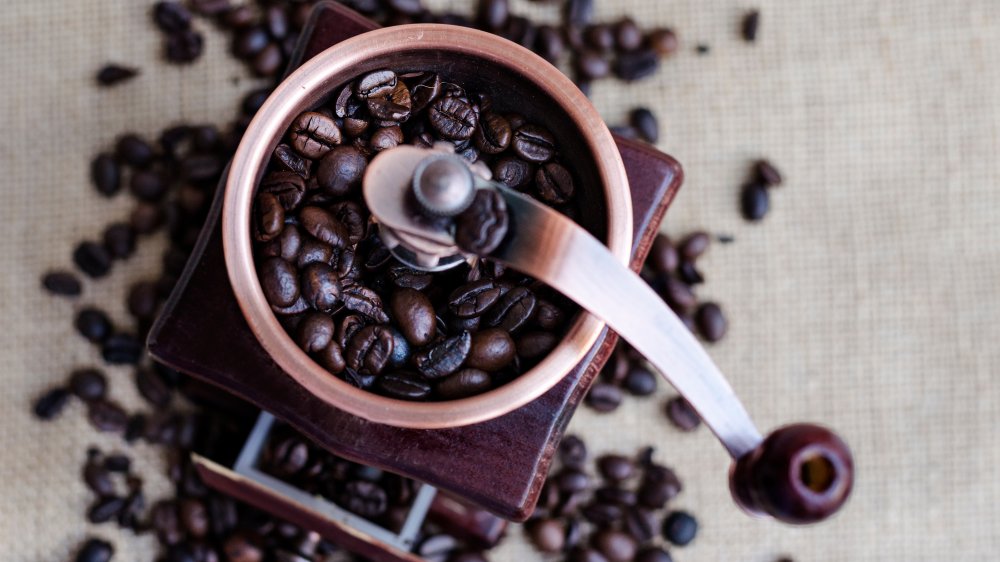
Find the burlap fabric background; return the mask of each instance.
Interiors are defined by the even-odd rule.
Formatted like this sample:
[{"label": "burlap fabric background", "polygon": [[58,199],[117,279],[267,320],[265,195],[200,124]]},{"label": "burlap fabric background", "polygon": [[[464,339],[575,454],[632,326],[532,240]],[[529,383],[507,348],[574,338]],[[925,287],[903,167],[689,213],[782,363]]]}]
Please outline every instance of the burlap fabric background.
[{"label": "burlap fabric background", "polygon": [[[1000,436],[1000,323],[1000,159],[1000,5],[993,1],[886,0],[874,2],[687,0],[598,1],[603,18],[627,12],[644,24],[670,24],[678,30],[685,47],[654,79],[627,89],[609,80],[594,87],[594,102],[609,121],[618,121],[637,103],[656,109],[664,129],[661,147],[685,164],[687,182],[667,219],[666,231],[677,234],[698,226],[736,236],[734,244],[714,246],[702,264],[708,280],[700,295],[722,301],[731,319],[730,336],[711,350],[763,428],[795,420],[817,420],[837,427],[854,447],[859,468],[854,499],[840,517],[819,527],[798,529],[746,518],[731,504],[726,487],[727,458],[707,430],[682,435],[663,423],[660,409],[669,389],[603,417],[582,408],[572,426],[600,450],[635,451],[641,444],[656,443],[660,459],[676,467],[687,486],[677,504],[698,514],[703,529],[693,546],[674,550],[677,561],[716,560],[768,561],[785,552],[802,561],[991,560],[1000,553]],[[77,476],[88,444],[110,449],[123,446],[117,438],[94,434],[76,403],[55,423],[40,425],[29,417],[30,400],[74,367],[99,361],[96,352],[70,330],[73,309],[89,302],[106,306],[120,323],[128,321],[119,297],[128,284],[157,270],[158,244],[147,244],[107,280],[88,284],[77,302],[48,298],[37,287],[40,272],[67,264],[75,240],[98,236],[103,223],[127,214],[126,197],[107,202],[87,185],[88,158],[125,129],[149,135],[176,121],[218,122],[232,118],[236,98],[253,83],[225,54],[225,40],[206,25],[208,56],[183,69],[156,63],[161,40],[148,21],[149,0],[11,0],[0,14],[3,129],[0,138],[4,200],[0,206],[3,322],[0,338],[0,560],[19,562],[67,560],[71,549],[89,532],[114,539],[122,560],[152,560],[153,540],[84,525],[82,515],[90,498]],[[773,157],[788,179],[773,195],[773,211],[761,225],[748,225],[737,215],[737,191],[753,157]],[[101,92],[91,83],[95,69],[107,59],[142,66],[141,79]],[[753,2],[764,11],[759,43],[749,47],[737,38],[739,16]],[[530,560],[539,558],[514,531],[494,560]],[[140,405],[124,370],[112,369],[114,398],[131,407]],[[129,450],[146,474],[161,474],[156,450],[139,445]],[[554,18],[554,10],[514,0],[515,9]],[[163,480],[148,479],[152,497],[166,489]],[[706,57],[693,53],[698,41],[712,46]]]}]

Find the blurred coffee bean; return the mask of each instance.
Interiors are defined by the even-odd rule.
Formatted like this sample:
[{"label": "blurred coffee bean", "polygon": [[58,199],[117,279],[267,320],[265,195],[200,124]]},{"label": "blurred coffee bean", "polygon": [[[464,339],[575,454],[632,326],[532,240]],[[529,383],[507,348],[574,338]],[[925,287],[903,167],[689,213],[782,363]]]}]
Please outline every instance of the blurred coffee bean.
[{"label": "blurred coffee bean", "polygon": [[100,343],[104,341],[111,335],[112,329],[112,325],[110,320],[104,312],[96,308],[87,307],[80,310],[77,314],[74,324],[77,331],[87,340],[94,343]]},{"label": "blurred coffee bean", "polygon": [[118,164],[110,154],[106,153],[101,153],[92,160],[91,165],[91,179],[98,192],[103,195],[109,197],[116,194],[119,191],[121,183],[121,172]]},{"label": "blurred coffee bean", "polygon": [[588,454],[586,446],[583,440],[574,435],[566,435],[563,439],[559,446],[558,451],[559,458],[563,465],[569,467],[579,469],[583,468],[588,458]]},{"label": "blurred coffee bean", "polygon": [[657,118],[650,109],[644,107],[640,107],[631,111],[629,117],[630,124],[638,131],[644,141],[655,144],[659,139],[659,126]]},{"label": "blurred coffee bean", "polygon": [[112,259],[110,254],[104,246],[90,241],[84,241],[77,246],[73,253],[73,260],[77,267],[84,273],[90,277],[95,279],[105,277],[110,271]]},{"label": "blurred coffee bean", "polygon": [[705,340],[711,343],[720,341],[726,334],[728,327],[728,322],[721,308],[717,303],[709,302],[699,306],[695,318],[699,333]]},{"label": "blurred coffee bean", "polygon": [[51,271],[42,276],[42,286],[51,294],[71,297],[80,295],[82,291],[82,287],[80,282],[76,275],[67,271]]},{"label": "blurred coffee bean", "polygon": [[72,372],[69,381],[69,386],[74,395],[86,402],[102,399],[105,396],[107,388],[107,380],[103,373],[95,369],[88,368],[86,369],[79,369]]},{"label": "blurred coffee bean", "polygon": [[751,183],[744,186],[741,195],[740,203],[743,216],[746,220],[753,221],[758,221],[764,218],[769,209],[769,193],[767,189],[764,185],[757,183]]},{"label": "blurred coffee bean", "polygon": [[756,39],[759,27],[760,17],[760,12],[757,10],[753,10],[746,13],[743,18],[741,25],[741,34],[743,39],[748,42],[754,42]]},{"label": "blurred coffee bean", "polygon": [[636,541],[631,536],[624,532],[611,529],[603,529],[595,534],[592,540],[593,546],[603,554],[611,562],[630,562],[636,554],[637,548]]},{"label": "blurred coffee bean", "polygon": [[113,546],[108,542],[102,539],[94,538],[88,538],[83,544],[78,551],[75,558],[75,562],[109,562],[112,558],[115,552]]},{"label": "blurred coffee bean", "polygon": [[124,506],[125,502],[124,498],[113,496],[105,496],[97,499],[89,508],[87,514],[87,518],[90,523],[97,524],[107,522],[115,518]]},{"label": "blurred coffee bean", "polygon": [[71,395],[69,391],[63,388],[54,388],[41,395],[35,402],[33,406],[33,411],[36,417],[42,420],[50,420],[58,416],[68,402]]},{"label": "blurred coffee bean", "polygon": [[144,168],[153,162],[155,155],[153,147],[139,136],[134,134],[127,134],[120,136],[116,144],[115,154],[118,160],[123,163],[136,168]]},{"label": "blurred coffee bean", "polygon": [[105,361],[110,364],[134,364],[138,362],[144,349],[144,345],[134,335],[125,333],[115,333],[103,341],[101,351],[102,356]]},{"label": "blurred coffee bean", "polygon": [[688,402],[682,396],[677,396],[666,402],[665,411],[668,419],[674,426],[683,431],[691,431],[697,428],[701,424],[701,419]]},{"label": "blurred coffee bean", "polygon": [[102,432],[109,432],[118,433],[123,432],[128,421],[128,417],[125,411],[118,405],[106,400],[98,400],[88,404],[87,409],[87,414],[88,420],[95,429]]},{"label": "blurred coffee bean", "polygon": [[667,551],[659,547],[653,546],[648,546],[639,551],[634,559],[635,562],[673,562],[672,558]]},{"label": "blurred coffee bean", "polygon": [[672,55],[679,47],[679,42],[677,36],[672,30],[665,28],[659,28],[652,31],[646,36],[646,45],[662,57]]},{"label": "blurred coffee bean", "polygon": [[680,546],[684,546],[690,543],[696,536],[698,529],[698,524],[695,518],[689,513],[682,511],[673,511],[664,519],[662,531],[664,538],[674,545]]},{"label": "blurred coffee bean", "polygon": [[599,412],[609,412],[615,410],[620,405],[622,398],[621,390],[616,386],[606,383],[598,381],[592,386],[585,399],[586,403]]},{"label": "blurred coffee bean", "polygon": [[782,175],[772,163],[767,160],[758,160],[754,165],[754,173],[758,181],[768,187],[775,187],[781,185],[782,181]]},{"label": "blurred coffee bean", "polygon": [[597,461],[597,467],[602,477],[609,482],[621,482],[629,479],[635,475],[635,467],[632,461],[628,458],[621,455],[610,454],[600,457]]},{"label": "blurred coffee bean", "polygon": [[527,529],[529,538],[538,550],[544,553],[557,553],[562,550],[565,542],[565,527],[562,522],[556,519],[544,519],[533,521],[529,524]]},{"label": "blurred coffee bean", "polygon": [[613,67],[616,75],[623,80],[628,81],[636,81],[647,77],[653,74],[659,68],[659,59],[656,51],[649,49],[640,49],[620,54],[616,60]]},{"label": "blurred coffee bean", "polygon": [[647,396],[652,394],[656,391],[658,383],[656,374],[643,367],[632,367],[623,381],[623,387],[631,394],[637,396]]}]

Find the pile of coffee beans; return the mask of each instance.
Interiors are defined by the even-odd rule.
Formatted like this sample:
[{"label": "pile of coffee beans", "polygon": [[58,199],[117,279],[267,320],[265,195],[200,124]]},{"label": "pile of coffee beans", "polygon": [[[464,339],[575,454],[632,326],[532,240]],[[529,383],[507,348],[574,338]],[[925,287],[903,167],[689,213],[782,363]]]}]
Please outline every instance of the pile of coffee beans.
[{"label": "pile of coffee beans", "polygon": [[[404,144],[456,152],[470,163],[491,168],[494,180],[571,214],[577,197],[573,172],[562,164],[557,141],[548,129],[494,106],[490,93],[467,91],[453,81],[434,72],[397,73],[386,69],[368,73],[335,90],[329,101],[298,116],[277,148],[255,197],[252,229],[258,273],[264,295],[292,338],[325,369],[358,387],[403,400],[455,399],[496,388],[529,369],[555,346],[577,309],[542,284],[484,258],[439,274],[407,268],[386,250],[365,205],[360,186],[368,162],[380,152]],[[487,255],[503,240],[508,220],[502,196],[492,190],[479,190],[471,206],[454,220],[456,242],[471,254]]]},{"label": "pile of coffee beans", "polygon": [[652,460],[653,449],[647,446],[635,458],[617,454],[607,454],[594,460],[598,479],[588,468],[588,452],[585,442],[576,436],[570,435],[563,439],[558,452],[559,464],[543,486],[538,506],[526,526],[528,536],[537,549],[545,553],[562,554],[571,562],[669,562],[671,557],[667,550],[668,545],[683,546],[694,540],[698,529],[698,522],[690,513],[668,507],[682,490],[681,482],[673,470]]},{"label": "pile of coffee beans", "polygon": [[751,179],[742,188],[740,201],[741,211],[745,219],[749,221],[761,221],[770,209],[770,188],[778,186],[782,183],[782,175],[772,163],[763,159],[755,162],[752,168]]},{"label": "pile of coffee beans", "polygon": [[[676,34],[669,28],[643,29],[628,16],[612,22],[594,22],[594,0],[566,0],[563,6],[561,25],[539,24],[511,11],[509,0],[479,0],[473,14],[433,13],[422,5],[421,0],[338,0],[343,4],[386,26],[414,23],[440,23],[477,28],[503,37],[532,50],[553,64],[565,63],[573,72],[578,85],[586,92],[591,81],[613,76],[626,81],[641,80],[655,73],[662,59],[674,53],[679,43]],[[189,0],[186,4],[173,0],[164,0],[155,5],[152,14],[154,23],[164,33],[164,58],[171,63],[191,63],[203,52],[203,36],[192,24],[194,14],[208,19],[232,36],[230,50],[233,55],[246,63],[255,75],[272,78],[281,73],[292,54],[300,33],[316,0],[274,2],[261,0],[248,4],[219,0]]]}]

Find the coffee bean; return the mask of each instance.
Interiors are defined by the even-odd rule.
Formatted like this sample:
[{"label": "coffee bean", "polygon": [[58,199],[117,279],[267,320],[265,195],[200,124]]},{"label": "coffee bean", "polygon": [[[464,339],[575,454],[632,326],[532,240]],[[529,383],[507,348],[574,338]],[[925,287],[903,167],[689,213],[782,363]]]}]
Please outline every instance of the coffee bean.
[{"label": "coffee bean", "polygon": [[112,257],[103,245],[88,241],[83,241],[75,249],[72,256],[75,264],[82,272],[92,278],[101,278],[107,275],[110,270]]},{"label": "coffee bean", "polygon": [[479,0],[477,15],[477,21],[482,28],[488,30],[497,31],[503,29],[507,23],[510,16],[509,0]]},{"label": "coffee bean", "polygon": [[372,116],[379,120],[397,122],[405,121],[409,118],[412,107],[412,102],[409,90],[402,81],[398,81],[392,89],[386,94],[375,96],[371,96],[367,98],[367,107]]},{"label": "coffee bean", "polygon": [[528,537],[537,549],[544,553],[557,553],[561,551],[565,543],[565,526],[560,520],[554,519],[544,519],[531,522],[528,526]]},{"label": "coffee bean", "polygon": [[766,160],[758,160],[754,165],[754,174],[758,182],[763,184],[768,187],[773,187],[781,185],[783,179],[781,174],[773,164]]},{"label": "coffee bean", "polygon": [[707,341],[712,343],[720,341],[726,334],[728,327],[728,322],[719,305],[712,302],[702,304],[698,309],[695,318],[699,334]]},{"label": "coffee bean", "polygon": [[131,256],[135,248],[135,233],[131,226],[127,223],[112,223],[106,229],[103,234],[104,246],[113,258],[121,259],[125,259]]},{"label": "coffee bean", "polygon": [[312,159],[318,159],[323,157],[335,146],[341,144],[343,138],[341,132],[333,119],[321,113],[313,112],[306,112],[299,115],[293,123],[289,137],[292,147],[304,157]]},{"label": "coffee bean", "polygon": [[406,400],[420,400],[428,396],[432,389],[430,382],[424,377],[417,373],[406,371],[398,371],[384,374],[376,379],[376,385],[383,394],[395,398]]},{"label": "coffee bean", "polygon": [[493,279],[482,279],[459,287],[453,291],[449,297],[449,308],[451,312],[460,318],[469,318],[481,315],[492,306],[499,298],[502,292]]},{"label": "coffee bean", "polygon": [[577,469],[582,469],[585,464],[588,457],[587,449],[583,440],[574,435],[566,435],[563,439],[559,446],[558,451],[560,461],[565,466]]},{"label": "coffee bean", "polygon": [[534,360],[542,358],[555,348],[559,341],[559,337],[554,333],[542,331],[524,333],[518,338],[516,347],[518,357],[525,360]]},{"label": "coffee bean", "polygon": [[527,287],[517,287],[504,294],[484,317],[488,325],[502,328],[509,332],[514,332],[532,318],[537,300],[534,294]]},{"label": "coffee bean", "polygon": [[137,198],[143,201],[152,202],[156,202],[163,198],[166,193],[169,186],[165,178],[159,171],[151,170],[137,170],[132,175],[130,182],[130,192]]},{"label": "coffee bean", "polygon": [[312,312],[307,314],[298,327],[299,335],[297,342],[302,349],[309,353],[319,352],[326,348],[333,340],[335,329],[333,320],[326,314],[318,312]]},{"label": "coffee bean", "polygon": [[511,128],[509,122],[501,115],[494,113],[487,113],[480,121],[480,125],[475,131],[473,139],[477,148],[483,152],[489,154],[497,154],[503,152],[510,144],[512,136]]},{"label": "coffee bean", "polygon": [[69,386],[74,395],[86,402],[99,400],[105,397],[107,386],[107,382],[104,374],[97,370],[88,368],[89,369],[79,369],[72,372],[69,379]]},{"label": "coffee bean", "polygon": [[664,538],[673,544],[679,546],[684,546],[690,543],[696,536],[698,529],[698,524],[695,518],[689,513],[682,511],[673,511],[664,519],[662,531]]},{"label": "coffee bean", "polygon": [[123,498],[116,496],[106,496],[97,499],[88,509],[87,518],[89,522],[96,524],[107,522],[115,518],[124,506],[125,502]]},{"label": "coffee bean", "polygon": [[620,54],[614,64],[614,71],[616,75],[623,80],[628,81],[636,81],[647,77],[655,73],[659,66],[659,59],[656,51],[649,49],[638,49],[638,50]]},{"label": "coffee bean", "polygon": [[138,168],[144,168],[153,162],[155,155],[153,149],[145,140],[134,134],[127,134],[120,137],[116,144],[116,149],[115,153],[118,160],[128,165]]},{"label": "coffee bean", "polygon": [[301,272],[301,293],[310,306],[317,310],[324,311],[332,310],[340,301],[341,285],[338,275],[332,267],[324,263],[313,263],[306,266]]},{"label": "coffee bean", "polygon": [[743,39],[748,42],[754,42],[756,39],[758,31],[760,19],[760,12],[757,10],[753,10],[746,13],[741,24],[741,34]]},{"label": "coffee bean", "polygon": [[278,197],[274,194],[265,192],[257,195],[255,206],[253,232],[255,239],[259,242],[267,242],[280,234],[284,226],[285,214],[284,209]]},{"label": "coffee bean", "polygon": [[667,551],[659,547],[653,546],[649,546],[639,551],[634,560],[634,562],[673,562],[672,558]]},{"label": "coffee bean", "polygon": [[469,354],[471,347],[471,336],[469,332],[463,332],[458,335],[445,339],[429,349],[425,359],[418,361],[418,369],[427,379],[436,380],[442,378],[456,371],[463,363]]},{"label": "coffee bean", "polygon": [[379,323],[388,323],[389,319],[384,310],[382,302],[378,295],[370,289],[361,285],[351,284],[343,287],[341,297],[344,305],[347,309],[361,314]]},{"label": "coffee bean", "polygon": [[536,42],[534,47],[536,52],[550,63],[555,64],[562,55],[564,48],[564,43],[562,34],[556,27],[548,25],[542,25],[538,27]]},{"label": "coffee bean", "polygon": [[317,239],[336,248],[342,248],[346,246],[350,234],[344,225],[330,213],[319,207],[308,206],[301,209],[298,214],[301,227],[307,232]]},{"label": "coffee bean", "polygon": [[623,387],[630,393],[636,396],[647,396],[655,393],[657,386],[657,376],[649,370],[643,367],[632,367],[623,381]]},{"label": "coffee bean", "polygon": [[703,254],[709,247],[711,240],[710,236],[705,231],[696,231],[683,239],[678,245],[678,250],[681,256],[687,260],[694,261]]},{"label": "coffee bean", "polygon": [[594,4],[593,0],[568,0],[564,6],[564,18],[566,23],[582,27],[590,23],[593,18],[594,10]]},{"label": "coffee bean", "polygon": [[650,32],[646,38],[646,43],[649,48],[656,52],[659,56],[663,57],[668,56],[676,52],[679,46],[679,42],[676,35],[672,30],[665,28],[658,28]]},{"label": "coffee bean", "polygon": [[392,354],[394,341],[392,333],[388,328],[377,325],[370,325],[362,328],[353,336],[346,347],[344,356],[348,367],[363,373],[378,375],[382,372]]},{"label": "coffee bean", "polygon": [[488,372],[474,368],[464,368],[446,377],[436,385],[435,390],[440,397],[447,400],[463,398],[477,394],[489,389],[492,384],[491,378]]},{"label": "coffee bean", "polygon": [[389,70],[378,70],[361,77],[356,83],[354,87],[354,93],[359,97],[365,99],[382,96],[389,94],[397,84],[397,77],[395,73]]},{"label": "coffee bean", "polygon": [[663,276],[662,296],[669,306],[676,311],[681,312],[692,311],[697,305],[697,299],[690,287],[675,277],[669,276]]},{"label": "coffee bean", "polygon": [[630,124],[638,131],[644,141],[655,144],[659,138],[659,126],[657,118],[649,108],[640,107],[631,111],[629,117]]},{"label": "coffee bean", "polygon": [[170,403],[172,399],[172,392],[170,387],[162,378],[157,371],[146,368],[138,368],[135,373],[136,386],[141,396],[158,409],[166,408]]},{"label": "coffee bean", "polygon": [[705,55],[709,54],[711,49],[709,45],[703,43],[696,45],[696,53],[699,55]]},{"label": "coffee bean", "polygon": [[420,14],[424,9],[420,0],[388,0],[389,7],[397,12],[408,15],[413,16]]},{"label": "coffee bean", "polygon": [[[251,59],[266,48],[270,43],[270,39],[265,29],[260,26],[256,26],[245,29],[234,35],[231,48],[232,52],[236,57],[247,60]],[[246,113],[251,114],[256,111]]]},{"label": "coffee bean", "polygon": [[335,341],[331,341],[323,348],[317,352],[316,357],[317,362],[327,370],[334,374],[340,374],[346,367],[346,362],[343,356],[343,348]]},{"label": "coffee bean", "polygon": [[404,136],[400,127],[395,126],[384,127],[377,130],[373,133],[370,142],[370,146],[374,151],[379,152],[389,149],[394,148],[403,142]]},{"label": "coffee bean", "polygon": [[125,455],[120,453],[118,454],[112,454],[105,457],[103,465],[108,471],[120,473],[127,473],[131,466],[131,459]]},{"label": "coffee bean", "polygon": [[701,420],[697,413],[687,401],[682,396],[676,396],[668,401],[665,408],[666,414],[668,419],[674,426],[683,431],[691,431],[697,428],[700,424]]},{"label": "coffee bean", "polygon": [[160,1],[155,4],[153,8],[152,15],[154,22],[160,30],[169,33],[184,30],[190,27],[192,17],[190,11],[180,3],[172,1]]},{"label": "coffee bean", "polygon": [[494,176],[494,180],[507,186],[516,189],[520,189],[526,186],[532,180],[532,167],[529,163],[514,156],[507,155],[499,159],[494,163],[492,171]]},{"label": "coffee bean", "polygon": [[515,153],[524,160],[537,163],[545,163],[555,155],[555,142],[551,133],[542,127],[528,124],[519,128],[513,133],[512,146]]},{"label": "coffee bean", "polygon": [[605,480],[616,483],[624,481],[631,478],[635,475],[635,467],[632,461],[626,457],[619,455],[610,454],[600,457],[597,461],[597,466],[600,473]]},{"label": "coffee bean", "polygon": [[615,44],[618,49],[625,51],[631,51],[639,48],[643,42],[643,35],[637,24],[630,18],[623,18],[616,23],[613,30],[614,34]]},{"label": "coffee bean", "polygon": [[764,218],[769,209],[769,193],[767,189],[764,185],[757,183],[751,183],[744,186],[741,195],[740,205],[743,216],[746,220],[753,221],[758,221]]},{"label": "coffee bean", "polygon": [[481,330],[471,336],[470,350],[465,362],[465,366],[489,372],[495,372],[507,366],[514,359],[515,353],[514,343],[508,331],[498,328]]},{"label": "coffee bean", "polygon": [[636,554],[637,548],[635,540],[629,535],[621,531],[610,529],[603,529],[592,537],[593,546],[601,552],[611,562],[630,562]]},{"label": "coffee bean", "polygon": [[677,275],[680,280],[686,284],[691,285],[696,285],[704,282],[704,278],[693,263],[689,261],[682,261],[677,270]]},{"label": "coffee bean", "polygon": [[565,204],[573,198],[575,189],[572,176],[565,167],[557,163],[549,162],[539,168],[535,176],[536,185],[539,195],[543,201],[553,205]]},{"label": "coffee bean", "polygon": [[164,54],[167,61],[173,63],[183,64],[192,62],[201,56],[204,48],[204,39],[201,33],[192,29],[187,29],[168,34]]},{"label": "coffee bean", "polygon": [[78,313],[75,320],[74,325],[78,332],[89,341],[95,343],[100,343],[106,340],[110,335],[112,331],[112,325],[110,320],[104,312],[95,308],[83,308]]},{"label": "coffee bean", "polygon": [[284,211],[291,211],[295,209],[303,199],[306,189],[305,182],[302,176],[293,172],[287,171],[277,171],[269,174],[260,182],[259,193],[268,193],[274,195],[278,200]]},{"label": "coffee bean", "polygon": [[586,473],[581,470],[573,468],[564,468],[555,474],[553,478],[556,485],[563,494],[570,494],[587,490],[591,483],[590,478]]},{"label": "coffee bean", "polygon": [[109,562],[112,558],[114,554],[114,548],[110,543],[102,539],[94,538],[88,538],[80,548],[75,557],[75,562]]},{"label": "coffee bean", "polygon": [[421,292],[411,289],[400,289],[395,291],[390,299],[390,311],[404,337],[413,345],[422,346],[430,343],[436,333],[434,308],[430,300]]},{"label": "coffee bean", "polygon": [[65,296],[78,296],[82,291],[82,287],[80,282],[76,275],[67,271],[51,271],[42,276],[42,286],[51,294]]},{"label": "coffee bean", "polygon": [[607,558],[597,550],[593,548],[582,546],[578,546],[570,551],[568,558],[567,557],[568,562],[608,562]]},{"label": "coffee bean", "polygon": [[673,471],[667,467],[655,464],[651,464],[645,469],[642,481],[637,493],[637,499],[642,506],[651,509],[661,509],[668,502],[677,496],[682,490],[681,482]]},{"label": "coffee bean", "polygon": [[430,124],[442,137],[452,140],[463,140],[471,138],[479,122],[479,115],[468,101],[457,96],[449,95],[436,100],[430,107]]},{"label": "coffee bean", "polygon": [[123,431],[128,421],[128,417],[124,410],[119,406],[106,400],[98,400],[88,404],[87,413],[89,422],[99,431],[104,432],[112,432],[117,433]]},{"label": "coffee bean", "polygon": [[411,78],[405,78],[409,86],[411,94],[412,110],[412,114],[416,114],[422,111],[437,99],[441,93],[442,89],[441,78],[439,74],[431,72],[424,72],[416,75]]},{"label": "coffee bean", "polygon": [[509,216],[505,200],[499,192],[491,189],[479,189],[476,193],[471,206],[455,218],[456,226],[455,241],[459,247],[471,253],[483,256],[489,254],[498,247],[506,235],[509,224]]},{"label": "coffee bean", "polygon": [[277,257],[266,258],[261,265],[260,276],[262,289],[266,298],[271,305],[281,307],[287,307],[296,302],[300,294],[298,274],[289,262]]},{"label": "coffee bean", "polygon": [[596,501],[616,504],[624,507],[636,505],[637,500],[636,492],[617,487],[616,483],[602,487],[595,491],[594,497]]},{"label": "coffee bean", "polygon": [[586,403],[599,412],[609,412],[615,410],[620,405],[622,398],[621,390],[616,386],[602,382],[597,382],[592,386],[585,399]]},{"label": "coffee bean", "polygon": [[603,528],[611,526],[619,521],[623,516],[623,511],[621,507],[614,504],[595,502],[584,506],[581,512],[586,520],[599,528]]},{"label": "coffee bean", "polygon": [[584,31],[583,38],[585,43],[589,48],[598,53],[606,53],[611,51],[615,45],[615,38],[614,31],[610,25],[604,24],[596,24],[587,27]]},{"label": "coffee bean", "polygon": [[309,447],[307,443],[296,437],[283,438],[275,444],[271,450],[268,462],[269,469],[284,477],[292,477],[304,469],[309,461]]},{"label": "coffee bean", "polygon": [[160,543],[166,545],[174,544],[180,541],[182,537],[176,503],[169,500],[162,500],[153,505],[150,512],[149,519]]},{"label": "coffee bean", "polygon": [[63,388],[54,388],[41,395],[35,402],[33,406],[33,411],[36,417],[42,420],[50,420],[58,416],[68,402],[70,395],[69,391]]},{"label": "coffee bean", "polygon": [[101,153],[92,160],[91,165],[91,179],[98,192],[107,197],[114,195],[119,191],[121,182],[121,173],[118,164],[110,154],[105,153]]},{"label": "coffee bean", "polygon": [[194,498],[185,498],[180,501],[179,506],[179,519],[182,526],[187,532],[191,536],[197,539],[202,538],[208,535],[210,525],[208,512],[204,503]]}]

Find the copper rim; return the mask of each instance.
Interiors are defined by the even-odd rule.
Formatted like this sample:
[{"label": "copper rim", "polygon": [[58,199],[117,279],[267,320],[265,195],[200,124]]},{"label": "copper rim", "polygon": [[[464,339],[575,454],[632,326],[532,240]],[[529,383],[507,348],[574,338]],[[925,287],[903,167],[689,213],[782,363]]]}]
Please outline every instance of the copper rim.
[{"label": "copper rim", "polygon": [[384,57],[404,49],[454,52],[486,60],[519,73],[546,91],[587,136],[585,141],[595,159],[607,203],[607,245],[614,256],[627,265],[632,241],[632,210],[625,170],[612,136],[591,103],[569,79],[531,51],[490,34],[455,26],[424,24],[393,27],[370,32],[339,43],[304,64],[280,84],[253,118],[236,152],[227,179],[222,222],[224,253],[229,279],[249,327],[273,360],[308,391],[335,407],[377,423],[420,429],[456,427],[495,418],[531,402],[558,383],[591,349],[605,325],[590,314],[581,314],[560,343],[542,362],[513,381],[491,391],[465,399],[426,403],[395,400],[353,387],[327,372],[298,347],[278,322],[265,299],[254,266],[250,230],[252,198],[270,154],[295,116],[316,104],[338,85],[332,79],[361,61],[376,57]]}]

